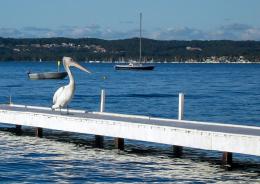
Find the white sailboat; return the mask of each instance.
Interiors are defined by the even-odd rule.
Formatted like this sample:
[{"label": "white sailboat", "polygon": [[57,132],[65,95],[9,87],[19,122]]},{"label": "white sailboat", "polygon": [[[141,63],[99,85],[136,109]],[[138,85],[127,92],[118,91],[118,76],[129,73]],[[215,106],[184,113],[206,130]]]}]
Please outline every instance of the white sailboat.
[{"label": "white sailboat", "polygon": [[142,64],[142,13],[140,13],[140,34],[139,41],[140,39],[139,46],[139,50],[140,48],[139,55],[140,53],[139,57],[139,61],[130,61],[128,65],[115,65],[114,69],[115,68],[117,70],[152,70],[154,69],[154,65],[146,65]]}]

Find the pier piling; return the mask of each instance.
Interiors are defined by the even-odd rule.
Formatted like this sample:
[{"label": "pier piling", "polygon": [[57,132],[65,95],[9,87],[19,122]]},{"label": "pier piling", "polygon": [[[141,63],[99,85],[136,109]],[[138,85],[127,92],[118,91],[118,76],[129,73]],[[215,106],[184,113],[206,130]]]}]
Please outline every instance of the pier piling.
[{"label": "pier piling", "polygon": [[233,163],[232,159],[233,161],[232,157],[232,153],[230,152],[223,152],[222,159],[222,166],[227,170],[232,168],[232,161]]},{"label": "pier piling", "polygon": [[39,127],[36,127],[35,132],[35,136],[41,138],[42,138],[43,134],[43,129]]},{"label": "pier piling", "polygon": [[15,128],[15,134],[17,135],[21,135],[22,133],[22,126],[20,125],[16,125]]},{"label": "pier piling", "polygon": [[182,155],[183,151],[183,147],[181,146],[175,146],[177,145],[173,146],[173,150],[174,156],[180,158]]},{"label": "pier piling", "polygon": [[95,140],[94,147],[99,148],[104,148],[104,137],[100,135],[95,135]]},{"label": "pier piling", "polygon": [[124,150],[124,139],[122,138],[115,138],[115,148],[119,150]]},{"label": "pier piling", "polygon": [[[184,93],[179,93],[179,99],[178,114],[178,120],[183,120],[184,114]],[[183,148],[184,147],[180,146],[174,145],[173,148],[173,152],[176,157],[180,157],[182,156]]]}]

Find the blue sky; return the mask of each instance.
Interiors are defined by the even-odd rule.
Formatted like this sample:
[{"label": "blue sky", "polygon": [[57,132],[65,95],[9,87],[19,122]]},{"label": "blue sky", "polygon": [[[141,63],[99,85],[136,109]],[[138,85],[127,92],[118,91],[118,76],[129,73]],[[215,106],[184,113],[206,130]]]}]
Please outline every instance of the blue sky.
[{"label": "blue sky", "polygon": [[260,40],[260,13],[259,9],[260,5],[260,0],[161,0],[0,0],[0,36],[5,37],[52,37],[60,36],[77,38],[84,37],[93,37],[107,39],[120,39],[138,36],[139,22],[139,12],[143,12],[143,31],[144,37],[165,40],[216,40],[220,39],[243,40]]}]

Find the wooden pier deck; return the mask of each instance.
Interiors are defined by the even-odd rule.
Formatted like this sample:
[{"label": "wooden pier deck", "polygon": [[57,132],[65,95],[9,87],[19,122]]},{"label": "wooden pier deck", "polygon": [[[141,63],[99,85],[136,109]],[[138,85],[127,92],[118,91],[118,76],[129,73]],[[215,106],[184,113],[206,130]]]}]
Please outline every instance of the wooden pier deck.
[{"label": "wooden pier deck", "polygon": [[121,114],[98,112],[89,112],[69,109],[69,115],[64,108],[61,115],[59,111],[53,111],[49,108],[32,106],[16,105],[0,105],[0,123],[12,124],[16,125],[36,127],[57,130],[113,137],[124,139],[128,139],[151,142],[180,146],[210,150],[214,150],[229,153],[239,153],[260,156],[260,127],[226,124],[203,122],[170,119],[156,118],[145,116],[125,115]]}]

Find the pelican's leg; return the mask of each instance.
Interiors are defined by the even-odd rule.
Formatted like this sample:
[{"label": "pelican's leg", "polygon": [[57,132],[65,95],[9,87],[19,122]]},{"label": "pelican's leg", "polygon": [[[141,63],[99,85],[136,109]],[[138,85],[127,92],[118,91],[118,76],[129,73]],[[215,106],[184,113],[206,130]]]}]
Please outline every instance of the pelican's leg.
[{"label": "pelican's leg", "polygon": [[61,106],[59,106],[60,110],[60,114],[62,115],[61,108]]},{"label": "pelican's leg", "polygon": [[69,106],[67,104],[67,115],[69,115]]}]

